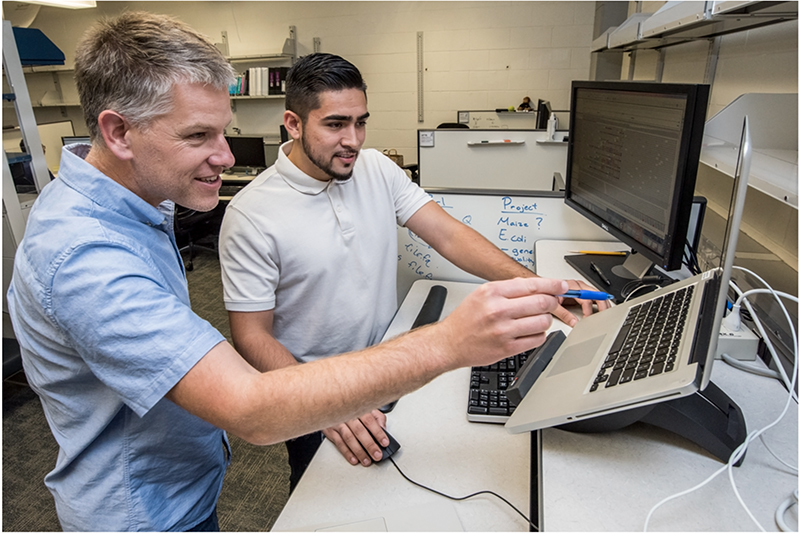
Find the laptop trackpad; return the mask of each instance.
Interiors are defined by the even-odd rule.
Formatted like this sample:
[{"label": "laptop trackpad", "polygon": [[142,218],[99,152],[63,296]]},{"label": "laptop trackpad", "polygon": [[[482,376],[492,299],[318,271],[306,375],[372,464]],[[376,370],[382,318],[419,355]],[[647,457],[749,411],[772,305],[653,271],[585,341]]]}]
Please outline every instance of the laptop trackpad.
[{"label": "laptop trackpad", "polygon": [[605,334],[603,334],[574,345],[567,348],[561,355],[555,363],[548,376],[554,376],[559,374],[577,369],[589,364],[593,361],[597,351],[597,348],[605,337]]}]

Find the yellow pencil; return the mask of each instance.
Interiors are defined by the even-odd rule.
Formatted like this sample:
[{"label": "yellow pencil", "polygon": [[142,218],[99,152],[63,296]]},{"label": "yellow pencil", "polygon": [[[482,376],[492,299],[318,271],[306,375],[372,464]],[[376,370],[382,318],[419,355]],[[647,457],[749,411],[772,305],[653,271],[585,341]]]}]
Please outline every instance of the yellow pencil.
[{"label": "yellow pencil", "polygon": [[592,251],[574,250],[570,253],[588,254],[595,255],[602,255],[623,256],[627,254],[627,253],[623,251]]}]

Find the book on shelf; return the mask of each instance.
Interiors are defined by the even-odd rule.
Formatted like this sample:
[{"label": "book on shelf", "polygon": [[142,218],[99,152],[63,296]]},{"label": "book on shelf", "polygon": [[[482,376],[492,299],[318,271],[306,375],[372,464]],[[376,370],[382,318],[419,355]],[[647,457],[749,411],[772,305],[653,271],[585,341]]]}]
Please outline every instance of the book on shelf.
[{"label": "book on shelf", "polygon": [[280,95],[285,94],[285,89],[286,77],[289,67],[254,67],[246,70],[241,75],[237,76],[236,82],[229,87],[229,94],[232,96],[257,96]]},{"label": "book on shelf", "polygon": [[271,67],[269,70],[269,89],[268,94],[273,95],[280,95],[285,94],[285,88],[286,78],[288,71],[288,67]]}]

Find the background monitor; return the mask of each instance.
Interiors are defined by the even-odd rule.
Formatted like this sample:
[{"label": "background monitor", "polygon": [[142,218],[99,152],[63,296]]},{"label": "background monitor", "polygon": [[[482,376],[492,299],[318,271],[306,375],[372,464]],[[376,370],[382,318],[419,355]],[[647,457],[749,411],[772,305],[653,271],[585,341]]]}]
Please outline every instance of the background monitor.
[{"label": "background monitor", "polygon": [[65,146],[77,143],[91,144],[91,140],[89,136],[61,136],[62,145]]},{"label": "background monitor", "polygon": [[536,129],[547,129],[547,124],[549,119],[552,112],[552,108],[550,102],[546,100],[538,99],[537,108],[537,118]]},{"label": "background monitor", "polygon": [[621,279],[637,279],[647,274],[655,263],[668,272],[681,267],[691,215],[693,197],[710,87],[703,84],[673,84],[642,82],[572,82],[571,115],[565,190],[565,203],[631,247],[633,252],[623,262],[609,267],[615,276]]},{"label": "background monitor", "polygon": [[242,172],[254,170],[258,172],[267,168],[265,149],[265,144],[263,136],[225,136],[235,160],[232,170],[235,172]]}]

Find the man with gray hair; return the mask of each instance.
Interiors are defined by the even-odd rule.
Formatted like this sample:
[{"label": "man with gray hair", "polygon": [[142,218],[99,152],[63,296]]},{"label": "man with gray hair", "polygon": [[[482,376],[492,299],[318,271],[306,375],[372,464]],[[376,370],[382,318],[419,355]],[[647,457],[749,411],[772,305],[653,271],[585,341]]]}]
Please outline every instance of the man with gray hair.
[{"label": "man with gray hair", "polygon": [[227,88],[234,72],[210,42],[176,19],[144,13],[129,13],[99,23],[80,42],[75,65],[77,85],[93,144],[65,146],[58,178],[43,189],[30,214],[25,236],[17,250],[8,303],[27,378],[39,397],[59,449],[55,468],[45,478],[64,530],[218,530],[216,505],[230,453],[226,430],[254,444],[276,443],[345,421],[412,391],[442,373],[463,366],[486,365],[541,344],[566,281],[520,278],[481,286],[444,320],[372,348],[321,361],[261,373],[244,360],[218,331],[191,311],[183,267],[172,229],[174,202],[199,211],[217,206],[221,171],[235,163],[223,135],[231,117]]}]

